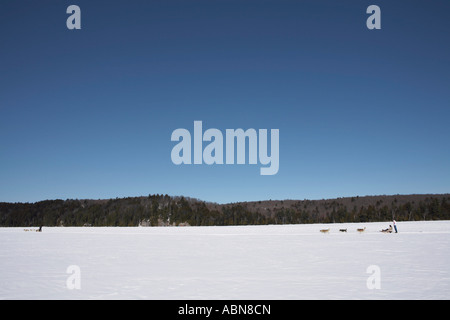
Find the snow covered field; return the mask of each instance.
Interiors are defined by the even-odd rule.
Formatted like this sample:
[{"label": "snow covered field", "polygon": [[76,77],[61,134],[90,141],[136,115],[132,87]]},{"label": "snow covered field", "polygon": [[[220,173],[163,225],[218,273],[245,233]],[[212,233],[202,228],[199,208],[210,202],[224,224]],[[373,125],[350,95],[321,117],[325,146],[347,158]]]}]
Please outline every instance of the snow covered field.
[{"label": "snow covered field", "polygon": [[[380,299],[450,299],[450,221],[434,222],[398,222],[399,234],[383,234],[377,231],[388,227],[389,223],[266,226],[125,228],[74,228],[68,227],[44,228],[42,233],[25,232],[23,228],[0,228],[0,299]],[[318,230],[331,227],[330,233],[322,234]],[[366,226],[366,231],[360,234],[355,230]],[[348,228],[347,234],[338,231],[342,228]]]}]

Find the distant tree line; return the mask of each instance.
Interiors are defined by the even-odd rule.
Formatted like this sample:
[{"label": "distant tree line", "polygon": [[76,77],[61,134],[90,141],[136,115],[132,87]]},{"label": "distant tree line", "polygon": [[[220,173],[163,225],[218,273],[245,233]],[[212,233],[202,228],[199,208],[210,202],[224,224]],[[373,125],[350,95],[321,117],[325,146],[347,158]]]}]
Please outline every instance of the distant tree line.
[{"label": "distant tree line", "polygon": [[330,200],[278,201],[251,202],[220,205],[183,197],[173,197],[166,195],[150,195],[146,197],[139,197],[104,200],[51,200],[34,203],[0,203],[0,227],[52,226],[181,226],[179,225],[203,226],[290,224],[323,223],[365,222],[388,221],[394,219],[401,221],[432,220],[450,220],[450,195],[416,196],[403,196],[400,202],[393,196],[384,196],[365,198],[346,198]]}]

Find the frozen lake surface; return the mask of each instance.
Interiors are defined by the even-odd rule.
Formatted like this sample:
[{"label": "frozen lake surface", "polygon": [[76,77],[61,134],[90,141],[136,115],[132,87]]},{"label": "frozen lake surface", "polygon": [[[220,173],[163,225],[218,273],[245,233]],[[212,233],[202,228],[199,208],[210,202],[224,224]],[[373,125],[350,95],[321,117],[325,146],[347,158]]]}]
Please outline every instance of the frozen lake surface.
[{"label": "frozen lake surface", "polygon": [[[333,224],[210,227],[139,227],[121,228],[117,227],[85,228],[62,227],[56,228],[44,227],[42,233],[24,231],[25,228],[0,228],[0,299],[284,299],[450,299],[450,221],[431,222],[398,222],[399,234],[383,234],[378,231],[388,227],[390,223]],[[331,232],[324,234],[318,231],[329,227]],[[356,228],[366,227],[365,233],[358,233]],[[347,228],[347,234],[338,231]],[[70,289],[79,284],[80,288]],[[374,288],[370,284],[380,285]]]}]

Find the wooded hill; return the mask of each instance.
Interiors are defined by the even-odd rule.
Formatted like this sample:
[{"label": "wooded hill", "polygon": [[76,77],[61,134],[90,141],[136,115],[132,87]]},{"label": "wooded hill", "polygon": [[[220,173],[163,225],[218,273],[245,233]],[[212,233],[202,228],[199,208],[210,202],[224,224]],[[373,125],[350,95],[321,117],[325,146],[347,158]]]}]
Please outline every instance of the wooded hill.
[{"label": "wooded hill", "polygon": [[318,200],[296,200],[248,202],[225,204],[218,204],[185,197],[173,197],[166,195],[150,195],[146,197],[135,197],[105,200],[50,200],[33,203],[0,203],[0,227],[61,226],[177,226],[248,225],[279,224],[326,223],[359,222],[389,221],[394,218],[399,221],[430,220],[450,220],[450,194],[433,195],[410,195],[372,196]]}]

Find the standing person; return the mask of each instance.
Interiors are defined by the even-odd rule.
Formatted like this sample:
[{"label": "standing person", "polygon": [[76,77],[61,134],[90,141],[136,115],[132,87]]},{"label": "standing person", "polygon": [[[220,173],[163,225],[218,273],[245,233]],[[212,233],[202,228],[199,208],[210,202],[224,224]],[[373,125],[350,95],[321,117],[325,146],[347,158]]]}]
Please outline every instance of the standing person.
[{"label": "standing person", "polygon": [[393,224],[395,231],[395,233],[398,233],[396,222],[397,221],[393,220]]}]

